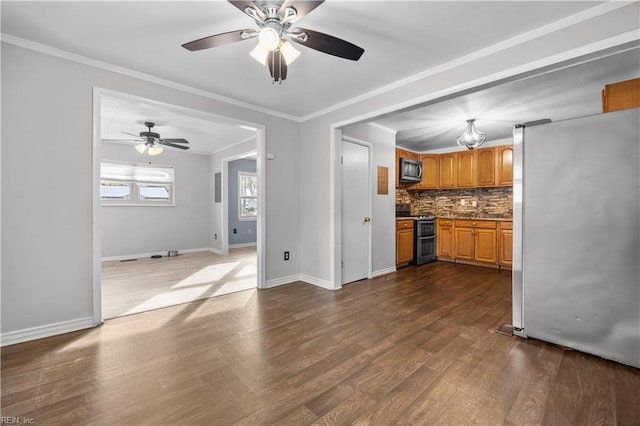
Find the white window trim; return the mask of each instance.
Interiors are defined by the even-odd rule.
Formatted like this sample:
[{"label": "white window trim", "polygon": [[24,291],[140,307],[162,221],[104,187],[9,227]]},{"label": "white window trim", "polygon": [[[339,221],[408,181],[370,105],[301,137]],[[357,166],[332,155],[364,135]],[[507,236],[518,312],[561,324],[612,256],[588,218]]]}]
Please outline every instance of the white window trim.
[{"label": "white window trim", "polygon": [[237,194],[238,192],[237,199],[238,210],[237,215],[239,221],[257,221],[258,212],[255,216],[241,216],[242,208],[242,198],[255,198],[257,206],[258,197],[245,197],[241,195],[241,176],[249,176],[253,177],[257,179],[257,174],[253,172],[238,171]]},{"label": "white window trim", "polygon": [[[131,200],[107,199],[100,199],[101,206],[117,206],[121,207],[125,206],[132,207],[176,207],[175,186],[175,170],[174,166],[164,165],[153,165],[137,163],[113,161],[104,159],[101,163],[130,166],[144,168],[155,168],[172,169],[173,180],[169,182],[156,182],[133,179],[100,178],[100,182],[119,182],[129,184],[130,188]],[[171,199],[165,201],[161,200],[150,200],[148,201],[141,199],[139,187],[143,185],[149,185],[166,186]]]}]

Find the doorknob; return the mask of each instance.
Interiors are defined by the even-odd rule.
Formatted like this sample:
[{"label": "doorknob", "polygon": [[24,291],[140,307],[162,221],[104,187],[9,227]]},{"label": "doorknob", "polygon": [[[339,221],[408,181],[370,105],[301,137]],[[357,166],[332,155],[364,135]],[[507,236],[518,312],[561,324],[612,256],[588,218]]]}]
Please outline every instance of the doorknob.
[{"label": "doorknob", "polygon": [[367,216],[365,217],[364,218],[364,222],[365,222],[367,223],[371,221],[371,218]]}]

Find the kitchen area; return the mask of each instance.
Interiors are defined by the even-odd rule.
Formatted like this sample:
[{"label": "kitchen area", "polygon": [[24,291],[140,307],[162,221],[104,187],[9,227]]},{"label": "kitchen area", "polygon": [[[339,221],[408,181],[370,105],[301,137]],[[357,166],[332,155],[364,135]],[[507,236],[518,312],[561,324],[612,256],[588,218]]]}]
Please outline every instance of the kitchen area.
[{"label": "kitchen area", "polygon": [[512,175],[513,147],[505,144],[462,151],[421,154],[396,147],[396,164],[398,172],[396,178],[396,267],[422,264],[438,260],[495,268],[511,268],[512,249],[513,181]]}]

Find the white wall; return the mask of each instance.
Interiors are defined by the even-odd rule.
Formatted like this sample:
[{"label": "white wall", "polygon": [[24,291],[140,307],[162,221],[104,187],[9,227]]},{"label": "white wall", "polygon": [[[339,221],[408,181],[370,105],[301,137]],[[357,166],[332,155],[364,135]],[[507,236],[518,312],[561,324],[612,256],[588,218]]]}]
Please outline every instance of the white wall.
[{"label": "white wall", "polygon": [[331,162],[337,159],[330,156],[334,145],[332,126],[339,128],[360,121],[364,121],[384,113],[406,108],[445,96],[549,65],[630,41],[630,37],[638,38],[640,4],[636,3],[607,13],[566,26],[560,25],[526,39],[509,41],[482,52],[476,52],[464,62],[457,62],[416,77],[407,83],[310,119],[303,122],[300,128],[300,145],[301,207],[301,246],[303,255],[301,270],[302,276],[311,276],[333,288],[336,275],[332,270],[331,223],[333,213]]},{"label": "white wall", "polygon": [[[358,124],[349,126],[342,129],[343,135],[372,144],[372,164],[374,181],[372,199],[372,219],[371,223],[372,229],[372,272],[374,276],[386,272],[395,271],[395,240],[396,236],[395,203],[395,155],[396,133],[369,125]],[[377,166],[383,166],[388,168],[388,195],[377,194]]]},{"label": "white wall", "polygon": [[284,262],[279,254],[283,245],[297,247],[299,236],[298,199],[289,195],[299,193],[298,164],[298,123],[288,120],[102,69],[2,43],[2,224],[2,334],[4,343],[39,337],[89,326],[93,323],[92,290],[92,118],[93,88],[98,87],[261,125],[266,128],[266,150],[277,154],[277,163],[269,162],[266,167],[266,280],[299,274],[297,262]]},{"label": "white wall", "polygon": [[212,194],[209,156],[175,151],[167,148],[160,156],[152,157],[145,154],[140,154],[130,145],[107,142],[102,142],[102,159],[115,161],[173,166],[175,178],[174,189],[175,206],[126,206],[106,205],[101,207],[102,241],[102,258],[109,258],[153,253],[164,254],[169,250],[185,250],[208,249],[209,245],[210,223],[209,217]]}]

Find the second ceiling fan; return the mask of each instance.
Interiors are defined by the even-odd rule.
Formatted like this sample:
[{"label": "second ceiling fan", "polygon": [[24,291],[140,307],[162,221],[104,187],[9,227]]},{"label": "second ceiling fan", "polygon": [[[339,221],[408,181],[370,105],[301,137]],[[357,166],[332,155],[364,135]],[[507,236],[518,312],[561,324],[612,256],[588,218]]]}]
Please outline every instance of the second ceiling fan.
[{"label": "second ceiling fan", "polygon": [[245,1],[227,0],[232,4],[254,20],[260,29],[244,29],[213,35],[189,42],[182,45],[186,50],[197,51],[254,38],[258,38],[258,44],[250,53],[257,61],[267,66],[274,82],[280,82],[287,77],[287,68],[300,54],[290,42],[294,42],[318,51],[342,58],[357,61],[364,54],[364,49],[351,43],[327,34],[299,27],[291,28],[294,23],[323,3],[325,1],[291,0],[267,0]]}]

